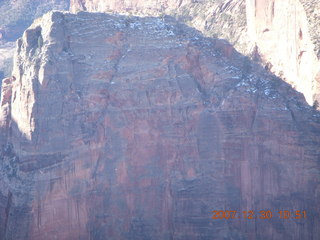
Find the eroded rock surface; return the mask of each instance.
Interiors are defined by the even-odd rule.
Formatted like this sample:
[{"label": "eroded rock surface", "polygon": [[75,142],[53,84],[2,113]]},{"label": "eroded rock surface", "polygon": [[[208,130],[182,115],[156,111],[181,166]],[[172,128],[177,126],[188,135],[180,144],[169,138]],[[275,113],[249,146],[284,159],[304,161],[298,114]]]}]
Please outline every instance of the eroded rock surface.
[{"label": "eroded rock surface", "polygon": [[245,0],[217,0],[219,1],[204,0],[200,1],[184,0],[175,1],[171,0],[150,0],[144,1],[140,0],[118,1],[113,0],[109,1],[95,0],[70,0],[70,10],[73,12],[83,11],[96,12],[114,12],[126,14],[130,14],[144,16],[158,16],[162,17],[165,15],[173,16],[183,22],[201,31],[206,36],[213,37],[217,37],[228,40],[238,50],[244,53],[248,53],[247,49],[248,43],[248,38],[246,28],[246,9]]},{"label": "eroded rock surface", "polygon": [[[128,240],[155,239],[315,239],[320,237],[319,207],[320,175],[319,161],[320,149],[320,115],[304,102],[303,97],[289,86],[249,62],[224,41],[204,38],[196,31],[169,18],[143,18],[118,16],[99,13],[81,13],[75,14],[52,12],[35,22],[17,42],[13,76],[4,80],[1,97],[0,119],[2,151],[0,164],[0,234],[3,239],[61,240],[90,239]],[[259,210],[271,209],[276,216],[271,221],[258,219],[213,220],[211,210]],[[280,220],[277,215],[278,210],[307,210],[307,219]]]},{"label": "eroded rock surface", "polygon": [[134,14],[146,15],[169,14],[199,30],[209,37],[216,36],[227,39],[237,50],[246,55],[251,56],[256,60],[262,61],[266,68],[282,78],[296,89],[304,94],[307,101],[311,106],[315,101],[320,102],[320,64],[319,60],[320,38],[320,5],[319,1],[295,0],[285,0],[281,1],[269,0],[248,0],[244,1],[226,0],[211,1],[207,0],[199,1],[183,0],[179,1],[171,0],[158,1],[154,0],[144,1],[137,0],[123,1],[79,0],[71,0],[70,7],[72,11],[84,10],[89,11],[112,12],[130,12]]}]

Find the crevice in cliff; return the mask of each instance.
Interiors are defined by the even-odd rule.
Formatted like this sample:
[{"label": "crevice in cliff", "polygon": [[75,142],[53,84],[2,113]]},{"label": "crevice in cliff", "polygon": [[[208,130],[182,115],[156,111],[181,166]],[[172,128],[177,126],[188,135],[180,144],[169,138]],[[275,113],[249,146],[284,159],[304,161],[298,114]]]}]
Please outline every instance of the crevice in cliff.
[{"label": "crevice in cliff", "polygon": [[4,236],[6,236],[8,224],[9,219],[10,215],[10,212],[12,204],[12,193],[9,191],[7,199],[7,202],[5,210],[5,215],[4,230]]},{"label": "crevice in cliff", "polygon": [[203,71],[201,67],[199,54],[189,45],[187,48],[186,61],[187,59],[187,69],[186,69],[192,77],[198,91],[201,95],[202,100],[204,106],[208,106],[210,103],[209,95],[204,85],[204,80]]},{"label": "crevice in cliff", "polygon": [[290,113],[291,117],[295,124],[296,123],[297,124],[296,118],[293,111],[292,112],[292,108],[291,110],[290,108],[287,104],[287,108],[289,109]]},{"label": "crevice in cliff", "polygon": [[[42,213],[41,208],[41,200],[40,196],[38,196],[37,203],[37,228],[40,229],[41,225],[41,211]],[[40,193],[37,194],[40,195]]]},{"label": "crevice in cliff", "polygon": [[[250,131],[253,132],[253,129],[255,125],[257,117],[258,110],[256,107],[253,111],[253,116],[250,128]],[[256,106],[259,106],[259,95],[256,95]]]},{"label": "crevice in cliff", "polygon": [[272,2],[271,9],[271,20],[273,20],[275,15],[275,2]]},{"label": "crevice in cliff", "polygon": [[80,6],[82,10],[83,11],[87,11],[87,7],[85,6],[85,2],[87,1],[80,0],[78,1]]},{"label": "crevice in cliff", "polygon": [[38,49],[40,51],[43,45],[43,38],[41,32],[42,32],[42,28],[39,26],[34,29],[29,29],[25,31],[25,35],[26,53],[29,54],[29,57],[35,54]]},{"label": "crevice in cliff", "polygon": [[228,7],[233,0],[230,0],[228,1],[220,6],[219,5],[219,10],[220,12],[224,12]]},{"label": "crevice in cliff", "polygon": [[99,154],[99,156],[94,166],[94,168],[91,175],[91,178],[96,179],[98,170],[101,162],[102,161],[102,157],[101,155],[103,154]]},{"label": "crevice in cliff", "polygon": [[116,44],[118,45],[115,51],[116,53],[117,51],[117,55],[113,60],[112,58],[113,66],[112,68],[113,72],[110,78],[109,83],[111,83],[112,84],[114,79],[116,76],[119,70],[119,66],[121,61],[126,55],[129,51],[130,47],[129,44],[125,43],[123,35],[121,35],[121,40]]}]

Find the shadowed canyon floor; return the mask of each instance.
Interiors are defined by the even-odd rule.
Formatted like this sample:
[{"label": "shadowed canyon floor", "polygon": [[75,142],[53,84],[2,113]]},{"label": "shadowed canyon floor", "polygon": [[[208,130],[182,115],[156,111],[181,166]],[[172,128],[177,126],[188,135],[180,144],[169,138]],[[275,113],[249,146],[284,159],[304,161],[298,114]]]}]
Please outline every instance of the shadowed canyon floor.
[{"label": "shadowed canyon floor", "polygon": [[[0,114],[2,152],[0,164],[0,238],[7,240],[31,239],[36,240],[77,240],[81,239],[104,240],[154,240],[269,239],[319,239],[320,235],[320,114],[307,105],[302,95],[237,52],[226,41],[205,38],[197,31],[177,22],[171,18],[143,18],[81,12],[77,14],[50,12],[34,23],[17,42],[12,78],[3,79]],[[305,219],[280,219],[276,216],[269,220],[255,219],[211,219],[213,210],[261,211],[305,210],[309,216]]]}]

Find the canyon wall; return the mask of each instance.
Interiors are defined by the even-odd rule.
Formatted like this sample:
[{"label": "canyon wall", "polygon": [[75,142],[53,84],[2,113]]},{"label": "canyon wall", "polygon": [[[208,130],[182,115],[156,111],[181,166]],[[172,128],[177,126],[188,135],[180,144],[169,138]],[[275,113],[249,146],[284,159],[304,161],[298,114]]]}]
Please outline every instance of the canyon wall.
[{"label": "canyon wall", "polygon": [[[1,160],[0,165],[0,237],[5,240],[51,240],[106,239],[110,240],[173,239],[180,240],[239,239],[306,239],[315,240],[320,238],[319,204],[320,178],[319,154],[320,138],[320,114],[304,103],[303,95],[239,54],[225,41],[206,38],[197,31],[168,17],[131,17],[81,12],[77,14],[51,12],[33,23],[17,42],[15,56],[13,76],[4,80],[1,94],[0,123]],[[213,210],[259,211],[273,210],[273,219],[212,219]],[[279,210],[304,210],[308,214],[306,219],[279,219]]]},{"label": "canyon wall", "polygon": [[[308,103],[312,105],[315,100],[320,100],[320,73],[319,50],[320,44],[315,40],[320,38],[319,32],[320,20],[316,17],[320,8],[318,1],[304,1],[304,5],[300,0],[273,1],[275,0],[258,0],[260,1],[247,0],[247,15],[248,33],[250,38],[257,46],[255,54],[259,54],[263,61],[267,63],[270,70],[280,76],[286,81],[299,91],[303,93]],[[309,11],[311,7],[313,12]]]},{"label": "canyon wall", "polygon": [[319,61],[320,35],[319,30],[320,2],[313,1],[286,0],[282,1],[268,0],[255,0],[239,1],[231,0],[209,1],[205,0],[199,1],[183,0],[179,1],[163,0],[156,1],[152,0],[146,1],[133,0],[127,1],[77,0],[71,0],[70,9],[74,12],[81,10],[107,12],[131,13],[141,15],[156,15],[169,14],[199,30],[207,36],[227,39],[240,52],[262,62],[268,69],[303,93],[308,103],[312,105],[316,100],[320,102],[320,65]]},{"label": "canyon wall", "polygon": [[226,39],[238,50],[242,52],[247,52],[248,39],[246,31],[246,9],[245,0],[220,0],[216,1],[204,0],[199,1],[189,0],[171,1],[173,0],[150,0],[144,1],[140,0],[118,1],[113,0],[109,1],[95,0],[70,0],[70,11],[73,12],[83,11],[116,13],[145,16],[158,16],[162,17],[165,15],[173,16],[180,21],[201,31],[205,36]]}]

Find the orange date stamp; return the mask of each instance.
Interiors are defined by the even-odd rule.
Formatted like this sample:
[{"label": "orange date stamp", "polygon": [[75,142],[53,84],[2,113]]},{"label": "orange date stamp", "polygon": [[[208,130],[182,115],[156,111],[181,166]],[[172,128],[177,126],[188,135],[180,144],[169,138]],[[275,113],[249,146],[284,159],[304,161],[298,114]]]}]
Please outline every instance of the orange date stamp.
[{"label": "orange date stamp", "polygon": [[267,210],[255,211],[251,210],[247,211],[229,211],[225,210],[227,211],[212,211],[212,219],[250,219],[272,219],[273,217],[277,217],[281,219],[306,219],[307,215],[306,211],[297,210],[293,211],[284,210],[282,211],[273,211]]}]

